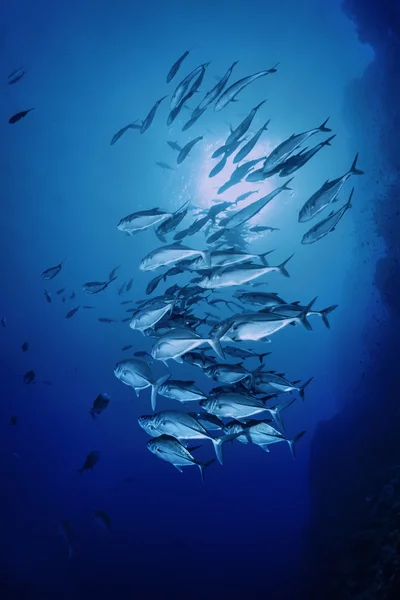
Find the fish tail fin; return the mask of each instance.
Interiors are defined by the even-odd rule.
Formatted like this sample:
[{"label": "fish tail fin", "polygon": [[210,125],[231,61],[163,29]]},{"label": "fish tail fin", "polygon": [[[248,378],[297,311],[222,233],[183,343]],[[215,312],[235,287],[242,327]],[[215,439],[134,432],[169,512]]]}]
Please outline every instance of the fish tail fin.
[{"label": "fish tail fin", "polygon": [[152,385],[151,394],[151,406],[154,413],[156,406],[156,400],[158,391],[162,384],[163,385],[170,377],[170,375],[167,375],[160,378]]},{"label": "fish tail fin", "polygon": [[259,103],[256,107],[256,111],[257,110],[268,100],[264,99],[263,101]]},{"label": "fish tail fin", "polygon": [[356,175],[363,175],[364,173],[365,172],[357,168],[357,162],[359,154],[358,152],[355,157],[351,167],[349,173]]},{"label": "fish tail fin", "polygon": [[307,316],[316,300],[318,300],[316,296],[301,312],[298,318],[299,321],[307,330],[312,331],[312,327],[310,323],[307,319]]},{"label": "fish tail fin", "polygon": [[325,146],[327,145],[331,145],[331,143],[330,143],[336,136],[336,134],[333,135],[324,141],[323,141],[321,145]]},{"label": "fish tail fin", "polygon": [[338,304],[327,307],[327,308],[320,311],[321,316],[325,326],[326,326],[326,328],[330,329],[330,324],[328,318],[328,314],[330,313],[338,307]]},{"label": "fish tail fin", "polygon": [[175,215],[180,213],[190,202],[190,200],[187,200],[181,207],[176,210],[174,214],[175,214]]},{"label": "fish tail fin", "polygon": [[289,273],[285,267],[286,267],[286,265],[291,259],[294,255],[293,253],[292,255],[277,267],[277,271],[278,269],[280,273],[286,277],[290,277]]},{"label": "fish tail fin", "polygon": [[204,473],[205,469],[209,466],[214,462],[215,462],[215,459],[212,459],[204,463],[196,463],[198,466],[200,470],[202,483],[204,483]]},{"label": "fish tail fin", "polygon": [[223,449],[223,445],[227,442],[232,441],[238,437],[242,432],[239,433],[229,434],[222,436],[218,438],[210,438],[214,446],[215,451],[218,462],[222,465],[223,465],[223,455],[222,451]]},{"label": "fish tail fin", "polygon": [[211,254],[210,252],[206,250],[207,251],[201,252],[201,255],[205,263],[208,267],[211,267]]},{"label": "fish tail fin", "polygon": [[273,418],[275,422],[282,431],[284,430],[284,426],[281,415],[281,411],[286,407],[282,405],[278,405],[273,407],[268,408],[268,412],[270,413]]},{"label": "fish tail fin", "polygon": [[261,261],[263,265],[268,267],[269,265],[268,261],[265,258],[265,257],[275,251],[273,250],[266,252],[259,255]]},{"label": "fish tail fin", "polygon": [[89,413],[90,413],[93,419],[95,419],[95,413],[93,409],[89,409]]},{"label": "fish tail fin", "polygon": [[299,386],[299,392],[300,396],[304,402],[305,396],[305,389],[312,381],[314,377],[312,377],[309,379],[303,384]]},{"label": "fish tail fin", "polygon": [[263,363],[263,359],[267,356],[271,354],[271,352],[265,352],[267,353],[262,353],[258,355],[259,359],[261,365]]},{"label": "fish tail fin", "polygon": [[296,456],[296,442],[303,437],[306,432],[307,431],[303,431],[298,434],[292,439],[287,439],[288,444],[293,458],[294,460]]},{"label": "fish tail fin", "polygon": [[293,177],[292,177],[281,186],[281,190],[284,190],[293,191],[293,189],[289,187],[289,183],[295,178]]},{"label": "fish tail fin", "polygon": [[318,128],[320,132],[331,132],[332,130],[330,128],[326,127],[327,122],[328,122],[330,117],[328,117]]},{"label": "fish tail fin", "polygon": [[352,204],[351,202],[354,191],[354,187],[353,187],[350,193],[350,194],[347,204],[347,209],[352,208]]},{"label": "fish tail fin", "polygon": [[265,131],[268,129],[269,122],[270,124],[271,119],[269,119],[263,126],[262,128],[264,132]]},{"label": "fish tail fin", "polygon": [[225,355],[220,342],[221,338],[225,335],[232,325],[229,320],[223,327],[219,327],[214,335],[210,338],[207,341],[211,347],[214,351],[220,358],[225,359]]}]

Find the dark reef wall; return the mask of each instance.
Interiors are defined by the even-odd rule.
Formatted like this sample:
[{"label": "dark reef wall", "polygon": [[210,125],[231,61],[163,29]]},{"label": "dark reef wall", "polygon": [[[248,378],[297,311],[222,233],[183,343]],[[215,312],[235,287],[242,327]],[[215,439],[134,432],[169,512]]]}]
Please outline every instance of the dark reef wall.
[{"label": "dark reef wall", "polygon": [[311,585],[306,595],[309,599],[340,600],[350,598],[378,600],[400,599],[400,267],[399,263],[400,251],[400,2],[396,0],[343,0],[343,11],[355,22],[360,40],[372,46],[376,57],[360,80],[354,82],[348,92],[345,109],[350,133],[357,145],[363,144],[363,155],[369,154],[371,166],[366,177],[372,197],[367,200],[375,204],[374,217],[377,234],[383,239],[387,249],[386,256],[377,262],[374,281],[387,317],[365,332],[365,343],[369,348],[370,362],[355,392],[351,391],[348,398],[341,399],[340,405],[345,407],[336,417],[320,425],[313,441],[310,471],[312,499],[312,522],[308,536],[311,552],[308,560],[312,563]]}]

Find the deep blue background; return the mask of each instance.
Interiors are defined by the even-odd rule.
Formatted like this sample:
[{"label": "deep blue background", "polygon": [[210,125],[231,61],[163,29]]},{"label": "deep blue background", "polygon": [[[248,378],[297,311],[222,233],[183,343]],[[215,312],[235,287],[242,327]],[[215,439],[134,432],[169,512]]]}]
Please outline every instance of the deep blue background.
[{"label": "deep blue background", "polygon": [[[0,167],[2,186],[1,284],[0,311],[8,326],[0,331],[2,377],[0,410],[1,492],[0,500],[2,581],[9,598],[51,597],[74,598],[168,594],[181,598],[269,592],[275,598],[287,599],[304,573],[304,545],[309,515],[309,446],[317,423],[333,416],[347,396],[355,392],[369,352],[364,343],[364,330],[378,331],[382,312],[372,289],[375,263],[385,250],[375,232],[372,204],[365,181],[359,179],[353,205],[337,232],[311,248],[299,246],[304,230],[297,222],[297,212],[306,198],[326,180],[345,173],[358,149],[363,170],[375,168],[376,156],[353,133],[349,124],[358,114],[345,112],[345,95],[353,79],[360,77],[374,56],[370,47],[359,42],[355,26],[341,10],[340,2],[290,1],[281,6],[256,1],[251,6],[220,0],[195,4],[177,1],[136,6],[127,1],[103,2],[15,2],[1,6],[2,144]],[[182,475],[146,451],[146,434],[138,428],[135,418],[150,411],[147,391],[138,399],[112,375],[115,362],[128,355],[120,349],[131,342],[138,349],[150,349],[150,341],[121,324],[99,324],[97,317],[124,318],[117,287],[133,276],[132,300],[142,298],[149,278],[137,271],[140,258],[159,243],[151,232],[129,239],[115,229],[120,218],[132,211],[155,206],[175,210],[189,195],[197,206],[208,207],[215,191],[207,176],[212,164],[209,150],[224,140],[228,129],[264,97],[269,98],[254,127],[271,118],[270,131],[262,137],[268,150],[292,133],[318,125],[328,117],[337,136],[333,146],[316,157],[293,181],[294,195],[270,205],[259,221],[282,229],[252,246],[257,253],[274,247],[278,262],[295,252],[288,281],[274,273],[267,288],[304,303],[317,295],[319,307],[339,303],[328,332],[316,317],[312,335],[296,327],[281,332],[267,349],[273,352],[268,364],[295,380],[316,376],[304,404],[296,403],[284,419],[290,435],[307,429],[295,462],[284,445],[276,445],[268,456],[257,448],[233,444],[227,448],[224,468],[214,465],[208,470],[206,485],[202,487],[197,469],[186,469]],[[165,124],[168,109],[162,105],[150,130],[143,137],[129,131],[113,148],[108,144],[114,132],[131,120],[145,116],[155,100],[172,91],[181,74],[208,60],[212,61],[201,91],[206,92],[233,61],[239,59],[234,78],[282,63],[278,73],[248,87],[240,102],[219,113],[207,113],[189,133],[181,134],[178,121],[169,132]],[[205,140],[176,172],[163,172],[153,163],[175,159],[165,140],[184,141],[204,133]],[[79,289],[86,280],[103,280],[117,264],[121,264],[116,284],[92,300]],[[67,257],[62,273],[47,285],[54,303],[45,302],[40,272]],[[113,398],[107,411],[94,422],[87,411],[100,391],[108,391]],[[166,74],[178,55],[196,44],[173,85],[165,85]],[[60,519],[68,519],[73,529],[73,558],[68,562],[66,546],[56,527]],[[101,460],[92,473],[76,473],[89,451],[100,450]],[[113,532],[100,529],[90,516],[94,507],[108,512]],[[7,74],[22,64],[29,68],[25,77],[14,86],[7,86]],[[35,110],[14,127],[6,122],[13,113],[34,106]],[[173,374],[184,379],[200,376],[193,368],[172,365]],[[65,313],[78,303],[97,306],[65,320]],[[22,374],[34,368],[38,383],[28,386],[22,382]],[[64,303],[54,292],[63,287],[78,298]],[[30,350],[23,355],[20,345],[29,340]],[[200,235],[189,242],[192,246],[204,243]],[[18,414],[18,427],[12,427],[9,418]],[[203,455],[208,458],[213,450],[205,443]],[[200,377],[199,386],[210,385]]]}]

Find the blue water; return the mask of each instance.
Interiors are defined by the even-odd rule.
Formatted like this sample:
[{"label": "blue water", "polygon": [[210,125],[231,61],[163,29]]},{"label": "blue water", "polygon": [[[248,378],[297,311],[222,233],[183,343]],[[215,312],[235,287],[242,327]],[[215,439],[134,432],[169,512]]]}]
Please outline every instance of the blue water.
[{"label": "blue water", "polygon": [[[0,333],[2,375],[0,413],[1,491],[1,579],[7,598],[62,598],[167,596],[200,598],[271,592],[274,598],[292,598],[291,582],[301,581],[306,527],[310,516],[309,449],[316,426],[339,410],[339,399],[352,391],[363,368],[363,336],[375,263],[384,252],[383,242],[376,238],[364,180],[354,177],[340,197],[345,202],[353,182],[356,188],[353,205],[336,231],[311,247],[299,244],[307,226],[297,224],[297,213],[306,199],[326,180],[345,174],[358,150],[360,167],[367,172],[375,159],[351,135],[343,99],[352,81],[361,76],[374,56],[370,47],[359,42],[354,24],[342,12],[339,1],[291,0],[284,3],[207,1],[198,4],[176,1],[136,5],[120,0],[50,2],[26,0],[2,5],[0,27],[2,210],[0,315],[8,321]],[[271,273],[266,289],[306,304],[318,295],[318,309],[338,303],[328,331],[317,316],[312,318],[313,333],[291,326],[277,334],[270,345],[252,344],[258,351],[272,351],[267,365],[294,380],[315,376],[303,402],[297,401],[285,414],[286,431],[292,435],[306,429],[294,462],[286,445],[277,444],[268,455],[259,448],[233,443],[226,448],[224,466],[211,465],[203,486],[197,469],[185,469],[183,475],[146,450],[147,435],[137,426],[137,417],[151,412],[148,390],[138,398],[112,374],[116,362],[131,355],[120,348],[133,343],[135,350],[151,350],[151,339],[129,329],[121,300],[141,300],[151,276],[137,270],[142,257],[160,244],[151,229],[129,239],[116,229],[119,219],[132,212],[157,206],[173,212],[189,197],[198,208],[210,207],[216,192],[207,174],[215,164],[209,157],[244,116],[264,98],[269,99],[252,126],[253,132],[271,117],[271,124],[260,145],[268,151],[291,134],[317,126],[327,118],[337,138],[294,177],[293,194],[277,198],[254,222],[281,228],[251,242],[253,253],[275,249],[271,264],[295,254],[289,265],[290,279]],[[171,93],[181,79],[200,63],[211,61],[199,99],[235,60],[240,60],[230,81],[280,63],[278,73],[256,81],[241,94],[240,101],[217,113],[209,109],[187,133],[180,130],[190,113],[182,114],[169,130],[166,125],[169,98],[159,108],[153,125],[143,136],[130,130],[112,147],[112,134],[128,123],[144,117],[158,98]],[[200,134],[205,137],[176,171],[162,171],[154,162],[174,163],[176,157],[165,141],[184,143]],[[118,280],[94,298],[83,294],[85,281],[102,281],[119,264]],[[211,384],[196,368],[173,363],[170,369],[175,378],[194,380],[207,390]],[[108,392],[112,399],[106,411],[94,421],[88,412],[99,392]],[[73,554],[71,560],[57,526],[62,518],[71,522]],[[76,473],[91,450],[100,450],[101,459],[92,472]],[[194,46],[171,85],[164,80],[175,59]],[[111,532],[101,529],[92,517],[92,509],[104,510],[111,518]],[[40,272],[66,258],[63,269],[51,282],[41,281]],[[23,64],[28,72],[17,84],[7,85],[7,74]],[[36,109],[12,126],[7,121],[14,113],[30,108]],[[72,319],[64,319],[68,309],[92,303],[94,310],[80,309]],[[132,293],[118,296],[117,289],[133,276]],[[37,383],[24,385],[22,375],[33,368]],[[205,246],[202,232],[187,241],[191,247]],[[242,184],[221,199],[232,199],[249,188]],[[213,451],[207,442],[197,456],[208,460]],[[275,178],[262,185],[267,192],[283,181]],[[162,408],[178,408],[176,404],[160,398]],[[212,312],[226,318],[230,311],[214,308]],[[117,323],[100,323],[98,317],[117,319]],[[166,368],[158,363],[153,370],[160,376]],[[44,298],[45,288],[53,295],[51,305]],[[25,354],[20,347],[26,340],[31,345]],[[17,426],[10,425],[10,416],[18,415]],[[180,227],[188,226],[194,217],[190,215]]]}]

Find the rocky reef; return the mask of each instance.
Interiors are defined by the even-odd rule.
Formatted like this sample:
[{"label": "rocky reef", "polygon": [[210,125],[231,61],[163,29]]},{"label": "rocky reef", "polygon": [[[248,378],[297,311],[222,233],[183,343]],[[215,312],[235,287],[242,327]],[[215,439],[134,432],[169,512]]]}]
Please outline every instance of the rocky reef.
[{"label": "rocky reef", "polygon": [[386,254],[376,263],[374,281],[385,317],[373,331],[365,331],[365,344],[369,350],[369,363],[355,389],[350,390],[347,398],[341,399],[342,411],[329,421],[320,424],[312,444],[310,475],[312,502],[312,520],[307,539],[312,567],[310,588],[305,597],[328,600],[388,600],[400,598],[400,388],[398,382],[400,355],[400,44],[400,3],[394,0],[343,0],[342,8],[356,26],[360,41],[372,45],[375,57],[362,78],[353,83],[347,94],[345,109],[350,133],[358,143],[363,139],[370,155],[371,168],[366,176],[374,208],[374,224],[377,236],[384,240]]}]

